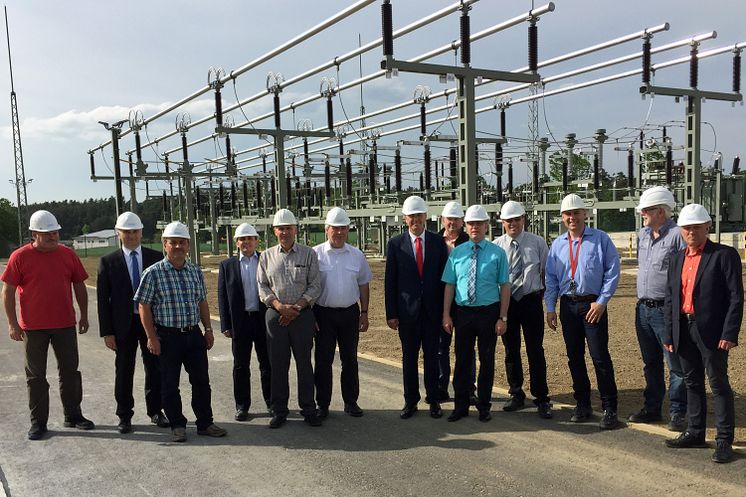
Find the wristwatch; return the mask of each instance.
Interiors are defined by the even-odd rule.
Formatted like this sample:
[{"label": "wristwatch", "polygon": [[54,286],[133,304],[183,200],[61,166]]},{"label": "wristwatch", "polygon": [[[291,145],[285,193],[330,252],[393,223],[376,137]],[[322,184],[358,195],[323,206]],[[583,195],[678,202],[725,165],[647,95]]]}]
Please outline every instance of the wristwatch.
[{"label": "wristwatch", "polygon": [[507,316],[503,316],[499,318],[501,319],[500,320],[506,323],[507,323],[508,319]]}]

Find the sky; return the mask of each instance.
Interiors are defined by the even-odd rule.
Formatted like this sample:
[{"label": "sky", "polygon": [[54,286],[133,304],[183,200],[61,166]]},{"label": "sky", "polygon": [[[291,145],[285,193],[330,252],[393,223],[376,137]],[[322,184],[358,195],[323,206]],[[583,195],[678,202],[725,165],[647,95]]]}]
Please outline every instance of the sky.
[{"label": "sky", "polygon": [[[19,108],[28,202],[109,197],[114,193],[113,181],[90,181],[88,151],[109,139],[109,133],[97,122],[125,120],[134,108],[147,117],[206,86],[209,67],[237,70],[354,3],[350,0],[274,0],[267,2],[228,0],[221,2],[132,0],[128,2],[11,0],[7,1],[14,82]],[[653,35],[652,48],[715,30],[718,38],[701,43],[700,51],[746,42],[746,2],[682,0],[557,0],[555,11],[542,16],[539,25],[539,62],[668,22],[671,30]],[[575,133],[587,152],[595,129],[604,128],[611,137],[604,150],[606,168],[612,172],[626,169],[626,143],[645,126],[648,137],[659,139],[664,122],[675,146],[683,143],[684,104],[667,97],[640,99],[638,75],[607,84],[548,97],[539,101],[539,135],[561,143],[567,133]],[[265,90],[267,72],[280,72],[288,79],[336,58],[381,36],[379,0],[312,38],[241,75],[223,89],[224,108]],[[702,164],[712,164],[714,153],[720,151],[727,172],[735,156],[744,153],[745,106],[708,100],[703,105]],[[472,67],[510,71],[526,66],[526,23],[472,43]],[[373,80],[362,87],[363,105],[369,112],[411,100],[416,85],[428,85],[434,94],[452,86],[433,77],[400,73],[399,77]],[[378,70],[382,51],[377,47],[366,54],[289,86],[280,95],[283,106],[318,93],[322,76],[345,83]],[[394,56],[405,61],[459,39],[459,14],[453,14],[394,41]],[[0,197],[16,201],[7,52],[1,50],[0,93],[7,95],[5,111],[0,113]],[[479,0],[470,10],[472,34],[531,10],[532,1]],[[188,111],[193,122],[214,112],[213,95],[209,93],[147,126],[144,142],[172,132],[177,112]],[[700,61],[700,89],[730,92],[732,55],[726,54]],[[540,70],[543,78],[640,51],[641,39]],[[395,30],[454,3],[447,0],[392,0]],[[507,108],[508,155],[517,158],[526,148],[528,108],[524,102]],[[326,124],[324,101],[318,100],[281,115],[286,129],[307,118],[318,128]],[[360,116],[360,87],[338,93],[334,100],[334,120]],[[547,84],[545,92],[640,67],[640,60]],[[161,170],[160,154],[181,146],[177,135],[145,148],[144,157],[151,171]],[[687,64],[657,71],[655,85],[688,87]],[[189,150],[190,161],[198,163],[224,154],[223,140],[209,140]],[[265,97],[230,113],[236,123],[272,110],[271,98]],[[413,181],[421,169],[421,147],[405,146],[405,180]],[[494,110],[480,114],[476,128],[481,137],[499,134],[499,112]],[[95,154],[97,174],[109,175],[113,164],[111,146]],[[257,137],[233,136],[233,146],[240,151],[263,145]],[[653,56],[653,64],[688,55],[688,46]],[[209,136],[213,125],[194,126],[188,133],[189,141]],[[416,105],[371,120],[378,123],[418,111]],[[238,156],[247,159],[245,175],[257,171],[257,151]],[[494,83],[478,88],[477,96],[513,86],[509,83]],[[416,140],[416,133],[380,138],[379,145],[393,145],[396,139]],[[427,61],[453,65],[455,57],[451,51]],[[121,154],[134,148],[133,134],[122,137]],[[380,127],[383,132],[419,122],[410,120]],[[518,181],[528,173],[524,162],[515,162]],[[448,122],[436,128],[443,134],[456,134]],[[494,97],[477,102],[477,109],[495,104]],[[150,194],[158,194],[165,183],[150,184]],[[434,158],[442,158],[447,150],[434,146]],[[258,127],[273,127],[271,118],[253,124]],[[139,201],[145,196],[144,182],[137,183]],[[441,98],[427,103],[434,108],[447,103]],[[391,152],[383,152],[378,162],[390,162]],[[527,95],[524,90],[509,94],[512,100]],[[312,150],[331,146],[326,142],[312,146]],[[179,160],[182,152],[172,152],[171,160]],[[447,116],[444,111],[433,114],[431,119]],[[484,159],[489,159],[490,149],[483,148]]]}]

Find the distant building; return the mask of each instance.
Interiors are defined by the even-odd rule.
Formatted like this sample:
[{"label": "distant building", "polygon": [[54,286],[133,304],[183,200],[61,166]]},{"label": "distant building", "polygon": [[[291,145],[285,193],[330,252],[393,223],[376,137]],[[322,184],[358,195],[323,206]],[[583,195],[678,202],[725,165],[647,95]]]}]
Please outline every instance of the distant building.
[{"label": "distant building", "polygon": [[101,247],[113,247],[117,246],[117,234],[115,229],[106,229],[99,231],[77,236],[73,238],[73,247],[77,250],[98,248]]}]

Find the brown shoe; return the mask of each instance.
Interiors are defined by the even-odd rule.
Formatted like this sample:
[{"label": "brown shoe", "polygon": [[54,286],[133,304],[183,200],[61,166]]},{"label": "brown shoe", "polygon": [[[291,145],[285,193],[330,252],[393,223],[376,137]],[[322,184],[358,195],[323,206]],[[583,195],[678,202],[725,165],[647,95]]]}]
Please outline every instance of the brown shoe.
[{"label": "brown shoe", "polygon": [[227,433],[226,429],[221,428],[214,424],[211,424],[206,428],[202,430],[197,430],[198,435],[214,437],[224,437]]}]

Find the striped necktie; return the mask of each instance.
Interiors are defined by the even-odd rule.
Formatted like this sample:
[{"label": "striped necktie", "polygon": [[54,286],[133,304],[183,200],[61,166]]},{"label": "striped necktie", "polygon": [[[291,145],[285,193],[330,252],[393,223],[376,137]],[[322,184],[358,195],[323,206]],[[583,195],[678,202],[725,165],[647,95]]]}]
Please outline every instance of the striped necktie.
[{"label": "striped necktie", "polygon": [[467,296],[469,304],[474,304],[476,301],[476,287],[477,271],[478,251],[480,247],[476,243],[473,247],[473,251],[471,255],[469,267],[469,271],[467,283]]},{"label": "striped necktie", "polygon": [[520,300],[524,294],[523,289],[523,273],[524,269],[522,257],[519,244],[516,239],[511,239],[511,249],[509,265],[509,275],[511,283],[511,294],[516,301]]}]

